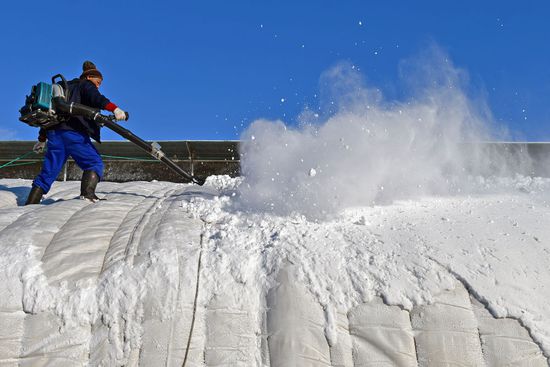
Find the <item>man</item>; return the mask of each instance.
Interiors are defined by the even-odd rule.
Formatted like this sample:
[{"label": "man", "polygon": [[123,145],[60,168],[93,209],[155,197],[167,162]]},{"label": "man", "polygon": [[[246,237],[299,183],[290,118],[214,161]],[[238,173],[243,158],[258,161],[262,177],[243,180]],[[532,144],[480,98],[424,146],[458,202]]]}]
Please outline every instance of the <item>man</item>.
[{"label": "man", "polygon": [[[48,192],[69,156],[71,156],[83,171],[80,197],[94,202],[100,199],[95,195],[95,189],[103,174],[103,161],[89,137],[100,143],[100,127],[95,121],[79,116],[71,116],[66,120],[46,130],[40,129],[38,141],[33,148],[37,152],[42,152],[47,144],[47,148],[41,172],[34,180],[26,204],[39,204],[44,194]],[[103,76],[93,63],[86,60],[83,65],[83,72],[80,77],[68,82],[69,96],[68,102],[80,103],[90,107],[109,111],[114,113],[117,121],[126,120],[125,112],[100,93],[98,89],[103,81]]]}]

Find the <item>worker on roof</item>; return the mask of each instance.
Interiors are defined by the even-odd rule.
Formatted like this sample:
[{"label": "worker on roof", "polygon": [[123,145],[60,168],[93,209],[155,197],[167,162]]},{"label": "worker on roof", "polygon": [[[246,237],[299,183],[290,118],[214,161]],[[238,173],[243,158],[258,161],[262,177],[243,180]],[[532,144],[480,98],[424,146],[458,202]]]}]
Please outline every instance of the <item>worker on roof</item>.
[{"label": "worker on roof", "polygon": [[[79,116],[73,116],[50,128],[40,130],[38,141],[33,148],[35,152],[42,153],[47,143],[47,148],[40,174],[34,180],[26,204],[38,204],[51,187],[69,156],[71,156],[83,171],[80,197],[94,202],[100,199],[95,194],[96,187],[103,175],[103,162],[90,137],[100,143],[100,127],[95,121]],[[84,61],[83,66],[83,71],[79,78],[74,79],[68,82],[68,102],[80,103],[90,107],[109,111],[114,113],[117,121],[126,120],[126,113],[99,92],[99,88],[103,80],[103,75],[91,61]]]}]

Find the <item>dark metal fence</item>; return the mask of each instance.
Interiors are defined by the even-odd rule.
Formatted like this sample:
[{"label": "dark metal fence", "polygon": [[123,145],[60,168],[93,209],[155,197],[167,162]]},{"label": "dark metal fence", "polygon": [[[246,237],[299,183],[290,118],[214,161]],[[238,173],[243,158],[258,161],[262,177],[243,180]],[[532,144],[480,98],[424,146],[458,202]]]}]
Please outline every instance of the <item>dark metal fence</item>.
[{"label": "dark metal fence", "polygon": [[[239,143],[235,141],[159,141],[163,151],[167,156],[187,171],[199,177],[226,174],[234,177],[240,175],[240,166]],[[177,182],[185,182],[185,179],[177,175],[162,163],[154,159],[130,142],[122,141],[109,141],[95,145],[102,156],[105,165],[104,180],[118,182],[159,180]],[[5,167],[0,169],[0,178],[19,178],[32,179],[40,172],[43,155],[31,154]],[[0,141],[0,167],[5,164],[31,151],[35,141]],[[73,160],[69,159],[59,176],[57,180],[79,180],[82,172]]]},{"label": "dark metal fence", "polygon": [[[159,143],[167,156],[189,172],[199,177],[227,174],[233,177],[240,175],[240,154],[238,141],[160,141]],[[475,166],[476,160],[482,157],[491,161],[491,168],[494,173],[501,173],[506,165],[506,173],[545,177],[550,177],[550,143],[491,143],[476,144],[477,149],[471,149],[472,145],[465,144],[465,166]],[[96,145],[105,163],[105,180],[114,182],[159,180],[177,182],[184,182],[184,179],[176,174],[163,164],[153,159],[130,142],[124,141],[109,141]],[[19,160],[0,169],[0,178],[18,178],[33,179],[41,169],[42,155],[30,154]],[[0,167],[5,164],[31,151],[35,141],[0,141]],[[72,160],[69,160],[59,176],[58,180],[80,180],[81,171]],[[478,149],[480,144],[483,149]]]}]

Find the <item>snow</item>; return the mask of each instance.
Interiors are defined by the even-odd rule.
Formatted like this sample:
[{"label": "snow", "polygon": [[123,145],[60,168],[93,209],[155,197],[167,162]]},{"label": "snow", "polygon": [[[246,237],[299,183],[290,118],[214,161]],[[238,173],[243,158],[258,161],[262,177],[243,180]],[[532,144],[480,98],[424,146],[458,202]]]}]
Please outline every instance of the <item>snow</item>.
[{"label": "snow", "polygon": [[246,207],[266,211],[266,202],[274,214],[285,215],[298,212],[310,217],[326,218],[349,206],[360,205],[366,206],[424,195],[449,195],[471,191],[470,178],[479,176],[508,175],[531,165],[529,157],[516,156],[516,161],[509,160],[500,154],[488,154],[479,142],[492,140],[490,112],[486,111],[480,102],[470,100],[462,88],[463,71],[457,69],[442,55],[440,61],[402,63],[410,69],[421,69],[417,73],[428,74],[418,83],[428,85],[419,91],[413,90],[413,95],[401,101],[386,100],[379,89],[365,86],[362,75],[350,64],[340,64],[324,73],[319,84],[328,85],[323,97],[328,108],[320,119],[312,118],[306,109],[300,117],[299,124],[288,124],[280,120],[273,121],[262,119],[255,120],[243,134],[241,149],[241,167],[248,186],[242,188],[242,200]]},{"label": "snow", "polygon": [[241,154],[242,177],[212,176],[202,187],[164,182],[99,183],[98,191],[108,199],[94,204],[76,199],[79,192],[79,182],[57,182],[41,205],[23,206],[31,181],[0,179],[0,363],[48,364],[55,357],[56,363],[102,365],[181,365],[187,351],[194,365],[300,365],[299,358],[322,365],[359,363],[373,354],[372,345],[395,346],[387,330],[395,326],[401,350],[377,350],[382,361],[393,353],[412,365],[430,362],[435,354],[443,366],[457,363],[463,349],[474,366],[484,358],[508,363],[515,354],[512,346],[500,353],[470,343],[488,340],[496,346],[517,342],[537,366],[546,363],[539,350],[550,356],[550,179],[517,174],[528,171],[531,163],[523,151],[509,157],[471,143],[490,140],[491,114],[462,91],[463,74],[443,56],[438,64],[418,62],[414,67],[429,75],[414,86],[428,85],[405,101],[385,101],[378,88],[365,88],[355,68],[339,64],[321,78],[334,90],[321,95],[332,113],[317,115],[313,124],[305,113],[298,129],[279,121],[257,120],[245,131]]},{"label": "snow", "polygon": [[241,179],[211,176],[203,188],[162,182],[101,183],[98,190],[109,199],[96,205],[72,199],[78,194],[78,182],[56,183],[42,206],[18,207],[30,182],[23,180],[1,180],[0,245],[1,310],[21,310],[33,326],[32,318],[47,311],[60,317],[59,334],[70,329],[74,338],[102,335],[110,341],[102,358],[119,363],[131,358],[131,351],[142,343],[147,311],[167,320],[174,315],[181,279],[194,278],[196,246],[191,239],[204,235],[199,306],[205,307],[221,297],[257,312],[254,325],[260,328],[265,295],[276,285],[276,277],[284,263],[294,264],[299,283],[304,284],[325,311],[325,333],[329,339],[336,339],[334,331],[337,310],[347,310],[380,296],[386,303],[408,309],[433,302],[434,295],[451,288],[458,278],[497,317],[510,317],[520,320],[548,356],[550,349],[549,267],[550,263],[550,179],[522,177],[503,179],[477,179],[478,195],[430,196],[380,205],[347,208],[331,219],[310,219],[300,214],[282,216],[267,212],[239,210]]}]

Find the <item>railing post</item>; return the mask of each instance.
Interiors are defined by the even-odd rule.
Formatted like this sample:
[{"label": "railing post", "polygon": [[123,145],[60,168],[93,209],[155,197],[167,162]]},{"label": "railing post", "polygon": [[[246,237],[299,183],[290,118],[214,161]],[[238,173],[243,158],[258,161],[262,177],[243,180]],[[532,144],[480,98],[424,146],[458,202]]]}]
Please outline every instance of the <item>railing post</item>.
[{"label": "railing post", "polygon": [[194,159],[193,161],[194,156],[194,152],[190,149],[189,143],[187,140],[185,143],[189,154],[190,166],[190,173],[193,177],[194,175]]}]

